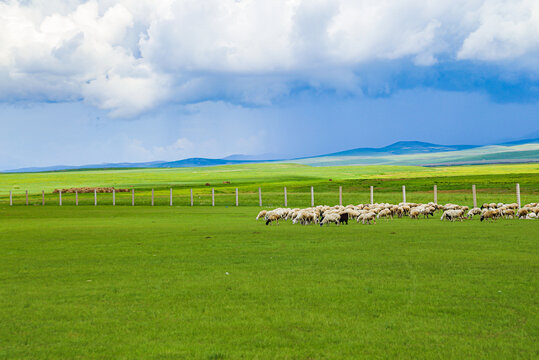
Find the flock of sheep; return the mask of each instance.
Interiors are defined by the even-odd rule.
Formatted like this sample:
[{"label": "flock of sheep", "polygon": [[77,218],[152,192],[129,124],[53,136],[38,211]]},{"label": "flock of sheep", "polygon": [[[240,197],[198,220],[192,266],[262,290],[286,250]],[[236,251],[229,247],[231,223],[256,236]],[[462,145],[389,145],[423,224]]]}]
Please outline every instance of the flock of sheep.
[{"label": "flock of sheep", "polygon": [[440,219],[451,221],[470,219],[476,216],[480,216],[480,220],[495,220],[502,217],[511,219],[515,218],[522,219],[539,219],[539,203],[529,203],[519,209],[518,204],[486,203],[479,208],[471,208],[454,204],[441,205],[430,202],[426,204],[414,203],[399,203],[398,205],[385,203],[350,205],[344,206],[340,205],[332,206],[322,205],[306,208],[281,208],[260,211],[255,220],[264,219],[267,225],[274,223],[278,224],[279,220],[291,220],[293,224],[300,224],[304,225],[315,224],[323,225],[332,223],[337,224],[348,224],[348,221],[355,220],[364,224],[376,224],[376,220],[381,218],[390,219],[406,216],[416,220],[421,216],[427,218],[439,210],[443,211]]}]

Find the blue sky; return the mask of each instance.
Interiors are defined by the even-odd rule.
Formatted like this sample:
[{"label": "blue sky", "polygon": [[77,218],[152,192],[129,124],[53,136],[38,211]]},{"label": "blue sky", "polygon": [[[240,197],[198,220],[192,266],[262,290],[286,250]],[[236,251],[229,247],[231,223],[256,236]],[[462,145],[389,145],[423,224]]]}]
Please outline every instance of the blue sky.
[{"label": "blue sky", "polygon": [[0,120],[2,126],[0,148],[0,169],[61,164],[76,165],[92,163],[173,160],[196,156],[221,157],[233,154],[273,154],[277,156],[297,156],[318,154],[366,146],[383,146],[399,140],[416,140],[448,144],[482,144],[539,136],[539,2],[530,0],[501,1],[349,0],[255,0],[73,1],[0,1]]}]

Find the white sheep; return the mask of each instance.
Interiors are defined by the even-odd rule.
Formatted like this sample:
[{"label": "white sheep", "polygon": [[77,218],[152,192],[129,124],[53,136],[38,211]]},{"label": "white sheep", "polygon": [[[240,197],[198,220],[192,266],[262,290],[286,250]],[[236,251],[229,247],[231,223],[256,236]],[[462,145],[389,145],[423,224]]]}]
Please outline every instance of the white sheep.
[{"label": "white sheep", "polygon": [[315,223],[317,219],[315,212],[306,210],[301,210],[297,215],[295,219],[294,217],[293,224],[299,223],[303,225],[306,225],[311,223]]},{"label": "white sheep", "polygon": [[452,222],[456,220],[462,220],[462,217],[464,213],[464,211],[459,209],[460,210],[448,210],[444,211],[442,215],[440,220],[442,220],[446,219],[452,221]]},{"label": "white sheep", "polygon": [[481,214],[480,221],[482,221],[490,219],[495,220],[499,217],[500,213],[500,210],[498,209],[491,209],[493,210],[489,210],[485,211]]},{"label": "white sheep", "polygon": [[271,223],[276,222],[278,225],[278,222],[281,217],[279,213],[278,212],[270,211],[268,212],[267,212],[265,217],[266,223],[266,225],[273,224]]},{"label": "white sheep", "polygon": [[265,217],[265,216],[267,212],[267,210],[261,210],[258,214],[256,218],[256,220],[258,220]]},{"label": "white sheep", "polygon": [[361,215],[357,218],[357,222],[362,221],[362,224],[365,224],[366,221],[368,224],[372,224],[370,223],[372,220],[375,225],[376,223],[376,213],[372,212],[367,212]]},{"label": "white sheep", "polygon": [[481,214],[481,209],[479,208],[472,208],[472,209],[468,211],[467,216],[470,220],[473,216]]},{"label": "white sheep", "polygon": [[325,224],[334,223],[338,225],[339,225],[340,219],[340,215],[339,213],[331,212],[325,214],[321,222],[320,221],[320,226],[322,226]]},{"label": "white sheep", "polygon": [[388,218],[392,218],[392,215],[391,210],[390,210],[386,208],[384,209],[383,209],[377,214],[377,218],[385,217],[387,221]]}]

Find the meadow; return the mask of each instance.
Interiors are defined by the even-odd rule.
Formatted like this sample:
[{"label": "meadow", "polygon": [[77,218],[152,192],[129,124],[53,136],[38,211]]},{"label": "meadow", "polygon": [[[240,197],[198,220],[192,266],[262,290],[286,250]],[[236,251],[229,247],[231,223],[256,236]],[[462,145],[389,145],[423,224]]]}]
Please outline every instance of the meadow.
[{"label": "meadow", "polygon": [[[288,187],[288,206],[310,206],[310,186],[314,187],[316,203],[337,204],[339,187],[343,187],[343,203],[361,203],[370,201],[369,187],[374,186],[376,202],[402,202],[402,185],[407,185],[407,201],[424,202],[433,201],[433,184],[438,185],[438,203],[455,202],[472,205],[471,186],[476,183],[478,194],[478,202],[512,202],[516,201],[515,184],[520,183],[523,203],[536,201],[539,194],[539,164],[466,166],[433,168],[413,166],[362,166],[318,167],[290,164],[257,164],[195,168],[104,170],[98,170],[0,174],[0,205],[9,204],[9,191],[13,191],[14,205],[25,205],[25,191],[29,190],[29,204],[41,205],[41,190],[45,191],[46,204],[59,204],[58,195],[52,193],[54,189],[88,186],[97,187],[135,188],[136,205],[149,205],[151,201],[151,189],[155,189],[155,205],[167,205],[169,201],[169,190],[173,187],[174,205],[190,205],[190,189],[194,189],[194,205],[211,205],[211,188],[215,188],[215,205],[220,206],[231,206],[235,204],[235,188],[239,189],[241,205],[253,206],[258,204],[258,187],[262,189],[264,206],[282,206],[284,202],[283,187]],[[117,205],[131,205],[131,193],[116,193]],[[98,194],[98,203],[103,206],[112,204],[112,194]],[[81,194],[79,204],[90,205],[94,204],[93,194]],[[75,194],[63,194],[63,205],[75,204]]]},{"label": "meadow", "polygon": [[[523,202],[539,201],[539,166],[535,164],[440,168],[400,167],[343,167],[311,168],[306,166],[270,164],[188,169],[102,170],[0,175],[0,359],[334,359],[383,358],[430,359],[434,358],[531,359],[539,355],[539,302],[537,297],[539,281],[539,221],[502,219],[487,223],[475,219],[457,223],[441,222],[439,218],[379,220],[376,225],[302,226],[286,222],[270,226],[254,220],[258,210],[258,186],[263,189],[264,208],[283,205],[282,186],[289,187],[289,206],[309,206],[309,188],[314,185],[316,203],[338,203],[338,185],[343,187],[343,203],[369,202],[368,186],[375,186],[375,201],[401,202],[401,185],[407,185],[409,201],[432,201],[432,184],[438,184],[440,202],[471,203],[471,183],[478,186],[478,201],[515,202],[515,182],[521,183]],[[82,186],[136,187],[137,206],[130,207],[131,194],[117,193],[117,207],[111,206],[112,194],[98,194],[98,207],[93,206],[93,194],[81,195],[79,207],[74,207],[74,194],[64,194],[61,208],[53,189]],[[216,188],[216,207],[210,207],[210,187]],[[240,188],[240,207],[234,207],[234,188]],[[196,195],[195,207],[187,206],[191,187]],[[174,187],[174,206],[168,206],[169,187]],[[31,206],[24,206],[24,189],[29,189]],[[152,187],[156,194],[156,206],[148,206]],[[13,190],[15,203],[11,208],[5,195]],[[41,206],[41,189],[46,190],[46,206]]]},{"label": "meadow", "polygon": [[536,358],[538,351],[539,308],[537,299],[539,264],[536,221],[504,220],[486,224],[476,220],[454,223],[426,220],[397,219],[371,226],[356,224],[325,227],[284,224],[268,226],[254,220],[258,207],[227,208],[223,207],[80,207],[17,207],[0,209],[0,280],[0,359],[28,359],[89,358],[100,359],[165,358],[212,359],[437,358]]}]

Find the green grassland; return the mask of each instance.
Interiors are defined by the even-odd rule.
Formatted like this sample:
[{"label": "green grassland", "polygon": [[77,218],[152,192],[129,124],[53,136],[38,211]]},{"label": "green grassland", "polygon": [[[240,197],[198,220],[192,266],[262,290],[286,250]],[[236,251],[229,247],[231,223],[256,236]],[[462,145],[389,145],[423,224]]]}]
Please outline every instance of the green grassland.
[{"label": "green grassland", "polygon": [[[464,359],[537,358],[539,329],[539,248],[538,241],[539,220],[517,220],[442,222],[438,218],[380,220],[376,225],[302,226],[284,222],[269,227],[254,219],[258,211],[258,188],[262,187],[264,208],[283,206],[283,185],[289,189],[288,206],[310,206],[310,185],[315,187],[315,203],[337,204],[339,186],[343,187],[343,203],[369,202],[369,186],[375,186],[375,202],[401,202],[401,185],[407,185],[407,201],[431,202],[433,184],[438,184],[438,201],[472,205],[471,184],[478,186],[478,202],[515,202],[515,183],[521,183],[522,203],[539,201],[539,164],[444,167],[435,168],[394,166],[315,167],[286,164],[265,164],[182,169],[93,170],[0,175],[0,359],[319,359],[396,358],[419,359],[445,358]],[[98,207],[93,206],[93,194],[80,194],[80,206],[74,207],[74,194],[64,194],[62,208],[53,189],[85,186],[111,186],[136,189],[136,207],[131,207],[130,193],[116,193],[117,207],[112,207],[112,194],[98,194]],[[234,207],[234,188],[240,189],[240,207]],[[217,207],[211,207],[210,188],[215,188]],[[174,188],[174,207],[168,206],[169,188]],[[195,195],[195,207],[188,206],[191,187]],[[8,191],[14,192],[14,206],[8,206]],[[46,206],[41,206],[41,189],[46,190]],[[156,206],[149,207],[152,187]],[[24,206],[27,188],[30,206]]]},{"label": "green grassland", "polygon": [[267,226],[254,220],[259,207],[87,207],[0,207],[0,359],[181,359],[269,359],[406,358],[411,359],[462,358],[536,358],[539,350],[538,291],[539,268],[538,221],[502,220],[489,224],[477,221],[449,223],[434,219],[424,220],[396,219],[371,226],[357,224],[323,227],[286,224]]},{"label": "green grassland", "polygon": [[[215,189],[216,205],[229,206],[235,204],[234,193],[236,188],[240,189],[240,205],[258,205],[258,187],[262,188],[264,206],[283,206],[283,186],[288,188],[290,206],[307,206],[310,202],[310,187],[314,186],[316,203],[334,204],[338,202],[338,187],[343,186],[343,201],[347,203],[369,202],[369,186],[375,186],[375,202],[398,202],[402,200],[401,185],[407,185],[408,201],[432,201],[433,184],[437,184],[439,193],[438,202],[457,202],[471,204],[471,184],[477,184],[479,202],[503,201],[515,202],[515,183],[520,183],[523,202],[537,201],[539,194],[539,164],[493,165],[446,167],[390,166],[367,166],[315,167],[293,164],[259,164],[255,165],[240,165],[199,168],[100,170],[5,174],[0,174],[0,205],[8,203],[9,191],[13,191],[15,204],[25,204],[25,190],[29,191],[29,204],[41,204],[41,190],[46,191],[46,204],[58,204],[58,195],[52,193],[53,189],[87,186],[113,186],[117,188],[136,188],[136,204],[145,205],[150,203],[151,189],[155,188],[155,205],[168,205],[169,189],[173,187],[174,205],[188,205],[190,201],[189,191],[193,188],[195,205],[211,205],[211,188]],[[132,197],[129,193],[117,193],[117,205],[129,205]],[[112,194],[98,194],[98,203],[103,206],[112,204]],[[79,204],[93,205],[93,194],[82,194]],[[63,194],[63,205],[74,204],[75,194]]]}]

